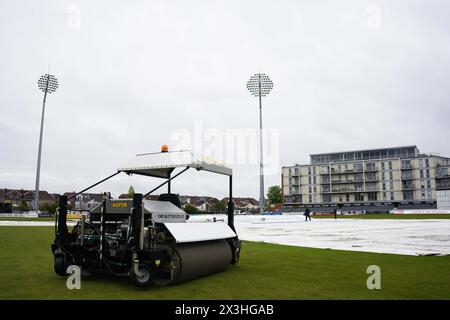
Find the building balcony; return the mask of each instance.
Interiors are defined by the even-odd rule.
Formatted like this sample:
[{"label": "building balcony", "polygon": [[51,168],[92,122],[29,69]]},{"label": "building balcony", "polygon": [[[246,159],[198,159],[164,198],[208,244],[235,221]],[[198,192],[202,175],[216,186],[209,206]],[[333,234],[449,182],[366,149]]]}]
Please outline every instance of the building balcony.
[{"label": "building balcony", "polygon": [[450,181],[448,180],[440,180],[442,181],[437,181],[436,185],[436,189],[439,190],[449,190],[450,188]]},{"label": "building balcony", "polygon": [[450,178],[450,175],[448,171],[437,171],[436,174],[436,179],[439,179]]},{"label": "building balcony", "polygon": [[352,180],[332,180],[332,184],[352,184],[356,182]]},{"label": "building balcony", "polygon": [[299,195],[294,195],[292,196],[285,196],[284,199],[284,203],[287,204],[298,204],[302,202],[302,197]]},{"label": "building balcony", "polygon": [[352,169],[343,170],[339,170],[331,168],[331,173],[332,175],[345,174],[353,174],[356,172]]},{"label": "building balcony", "polygon": [[335,175],[350,174],[354,174],[354,172],[353,171],[349,172],[345,171],[333,171],[332,169],[331,174],[331,175]]},{"label": "building balcony", "polygon": [[332,189],[332,193],[343,193],[358,192],[353,188],[342,188],[338,189]]}]

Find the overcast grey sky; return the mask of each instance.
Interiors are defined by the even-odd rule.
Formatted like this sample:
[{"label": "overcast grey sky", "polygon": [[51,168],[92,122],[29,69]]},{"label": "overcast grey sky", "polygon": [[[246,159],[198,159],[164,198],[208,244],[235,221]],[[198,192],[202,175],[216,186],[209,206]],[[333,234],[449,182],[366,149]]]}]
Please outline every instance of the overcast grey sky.
[{"label": "overcast grey sky", "polygon": [[[48,97],[45,122],[41,180],[41,189],[56,192],[79,190],[113,172],[136,153],[158,151],[161,144],[175,144],[170,139],[177,130],[193,130],[195,123],[200,123],[204,129],[254,128],[258,126],[257,100],[248,93],[245,85],[250,76],[259,70],[269,75],[275,84],[273,91],[264,100],[264,127],[279,131],[279,166],[307,162],[311,153],[416,144],[422,152],[437,152],[450,157],[449,130],[450,26],[448,1],[392,1],[192,1],[14,1],[0,0],[0,84],[0,187],[34,189],[42,94],[37,88],[37,79],[48,69],[60,80],[58,91]],[[227,195],[227,179],[193,172],[173,184],[173,191],[185,194],[201,194],[219,197]],[[235,165],[235,195],[258,197],[258,165]],[[126,192],[131,183],[138,192],[146,192],[158,183],[157,179],[124,175],[95,189],[99,191]],[[280,183],[280,171],[266,175],[266,186]]]}]

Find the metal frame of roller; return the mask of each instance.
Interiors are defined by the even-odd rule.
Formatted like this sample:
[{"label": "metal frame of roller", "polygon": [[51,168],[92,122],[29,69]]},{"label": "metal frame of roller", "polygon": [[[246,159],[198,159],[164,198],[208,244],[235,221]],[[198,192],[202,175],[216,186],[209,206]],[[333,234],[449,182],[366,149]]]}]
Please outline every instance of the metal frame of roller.
[{"label": "metal frame of roller", "polygon": [[[111,199],[106,193],[102,202],[87,215],[82,217],[70,232],[66,224],[68,196],[61,196],[55,223],[55,239],[51,246],[54,257],[54,270],[58,275],[65,276],[68,265],[79,265],[86,274],[105,273],[115,275],[128,275],[137,286],[162,285],[176,284],[225,270],[229,265],[238,263],[241,249],[241,243],[234,228],[234,212],[232,190],[232,170],[214,161],[195,156],[187,151],[169,152],[163,149],[161,153],[141,154],[120,169],[114,174],[75,194],[72,198],[113,177],[121,172],[162,178],[166,180],[145,195],[135,193],[132,199]],[[171,193],[171,181],[191,168],[229,176],[229,197],[227,222],[187,222],[188,217],[182,209],[177,195]],[[159,196],[158,200],[145,200],[146,196],[160,188],[166,184],[168,192]],[[176,168],[184,168],[179,173],[172,175]]]}]

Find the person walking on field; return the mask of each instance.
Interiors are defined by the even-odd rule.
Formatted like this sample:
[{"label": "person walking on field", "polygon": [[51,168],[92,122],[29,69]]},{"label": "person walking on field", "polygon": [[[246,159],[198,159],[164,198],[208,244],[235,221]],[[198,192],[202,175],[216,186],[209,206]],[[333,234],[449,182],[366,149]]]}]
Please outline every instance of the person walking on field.
[{"label": "person walking on field", "polygon": [[309,208],[306,208],[304,215],[305,215],[305,221],[308,221],[309,218],[309,221],[311,221],[310,212]]}]

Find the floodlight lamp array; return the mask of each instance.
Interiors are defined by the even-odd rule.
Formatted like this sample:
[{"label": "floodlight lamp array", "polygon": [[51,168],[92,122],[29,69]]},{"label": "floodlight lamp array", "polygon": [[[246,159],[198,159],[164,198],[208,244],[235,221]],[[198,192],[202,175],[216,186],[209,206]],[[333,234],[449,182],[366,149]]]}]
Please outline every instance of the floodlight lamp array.
[{"label": "floodlight lamp array", "polygon": [[45,74],[40,77],[38,81],[38,86],[40,90],[44,92],[51,93],[55,92],[58,87],[58,80],[54,76],[49,74]]},{"label": "floodlight lamp array", "polygon": [[261,95],[262,97],[268,95],[273,88],[273,83],[271,79],[265,74],[257,73],[259,74],[254,74],[249,80],[247,83],[247,88],[253,96],[257,96],[257,97]]}]

